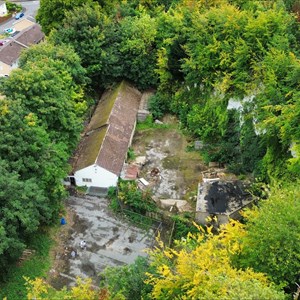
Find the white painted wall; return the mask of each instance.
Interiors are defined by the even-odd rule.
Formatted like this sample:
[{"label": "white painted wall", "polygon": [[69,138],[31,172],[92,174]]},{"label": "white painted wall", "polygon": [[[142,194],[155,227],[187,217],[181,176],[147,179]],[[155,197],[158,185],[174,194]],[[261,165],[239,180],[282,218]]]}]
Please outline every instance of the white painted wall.
[{"label": "white painted wall", "polygon": [[[97,165],[92,165],[90,166],[80,170],[76,171],[74,175],[76,181],[76,185],[79,186],[84,186],[91,187],[89,186],[99,187],[103,187],[107,188],[111,186],[117,186],[118,176]],[[93,180],[90,182],[83,181],[84,178],[89,179]]]},{"label": "white painted wall", "polygon": [[18,68],[19,59],[17,59],[13,64],[12,62],[11,69],[15,69]]},{"label": "white painted wall", "polygon": [[0,77],[7,76],[9,75],[12,69],[11,66],[8,65],[0,61]]},{"label": "white painted wall", "polygon": [[7,10],[6,3],[2,3],[4,4],[0,4],[0,16],[4,16],[7,15],[8,11]]}]

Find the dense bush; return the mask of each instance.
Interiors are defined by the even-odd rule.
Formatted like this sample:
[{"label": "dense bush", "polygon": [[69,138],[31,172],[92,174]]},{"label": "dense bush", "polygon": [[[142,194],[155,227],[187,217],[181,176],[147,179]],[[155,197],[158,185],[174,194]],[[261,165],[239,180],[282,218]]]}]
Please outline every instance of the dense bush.
[{"label": "dense bush", "polygon": [[136,182],[134,181],[119,181],[118,188],[118,198],[125,206],[130,207],[133,211],[141,214],[145,214],[147,212],[156,211],[156,205],[152,199],[150,190],[143,191],[139,189]]}]

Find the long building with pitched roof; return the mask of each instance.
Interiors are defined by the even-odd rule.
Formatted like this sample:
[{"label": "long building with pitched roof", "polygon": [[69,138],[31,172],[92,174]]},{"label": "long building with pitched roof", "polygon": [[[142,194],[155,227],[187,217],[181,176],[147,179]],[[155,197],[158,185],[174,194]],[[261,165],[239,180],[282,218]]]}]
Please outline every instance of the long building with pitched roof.
[{"label": "long building with pitched roof", "polygon": [[78,152],[73,164],[73,176],[70,176],[70,181],[78,186],[83,186],[101,188],[107,188],[111,186],[116,186],[120,174],[127,156],[128,149],[131,143],[135,129],[138,108],[141,97],[141,93],[136,89],[128,84],[127,82],[123,81],[115,88],[104,93],[98,104],[79,146]]}]

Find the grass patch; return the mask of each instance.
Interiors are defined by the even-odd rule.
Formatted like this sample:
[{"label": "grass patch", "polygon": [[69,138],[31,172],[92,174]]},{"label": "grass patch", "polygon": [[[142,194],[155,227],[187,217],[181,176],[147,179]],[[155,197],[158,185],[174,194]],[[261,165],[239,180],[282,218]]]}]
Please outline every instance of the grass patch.
[{"label": "grass patch", "polygon": [[180,157],[174,156],[172,157],[167,157],[162,160],[162,165],[164,169],[177,170],[181,167],[180,166],[181,162]]},{"label": "grass patch", "polygon": [[136,157],[133,147],[132,149],[131,146],[128,150],[127,155],[127,161],[129,162],[133,161]]},{"label": "grass patch", "polygon": [[169,124],[165,123],[161,124],[158,124],[154,122],[152,117],[153,116],[149,115],[144,122],[141,122],[137,123],[137,125],[136,129],[139,131],[147,130],[152,129],[170,129],[179,127],[176,125],[178,124]]},{"label": "grass patch", "polygon": [[129,210],[123,210],[123,212],[129,222],[134,225],[140,228],[148,231],[153,225],[153,221],[152,219],[148,217],[134,212]]},{"label": "grass patch", "polygon": [[27,299],[27,293],[23,276],[30,277],[28,278],[42,277],[46,275],[50,268],[51,262],[49,256],[49,251],[52,244],[52,241],[49,236],[49,233],[36,233],[29,242],[28,248],[36,251],[27,261],[23,261],[21,265],[15,265],[11,267],[8,271],[7,279],[6,283],[0,284],[0,300],[7,296],[7,300],[12,300]]},{"label": "grass patch", "polygon": [[77,192],[80,194],[85,194],[87,191],[88,187],[86,186],[77,186],[75,187]]}]

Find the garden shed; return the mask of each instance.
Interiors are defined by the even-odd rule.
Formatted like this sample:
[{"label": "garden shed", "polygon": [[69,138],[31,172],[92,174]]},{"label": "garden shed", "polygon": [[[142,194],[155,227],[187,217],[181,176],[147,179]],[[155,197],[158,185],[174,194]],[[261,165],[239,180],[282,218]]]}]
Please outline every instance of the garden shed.
[{"label": "garden shed", "polygon": [[140,92],[125,81],[123,81],[113,89],[107,90],[101,98],[98,104],[82,139],[74,161],[73,176],[69,177],[70,182],[79,186],[84,186],[96,188],[107,188],[111,186],[116,186],[126,158],[128,149],[131,144],[133,136],[135,130],[137,113],[141,96]]}]

